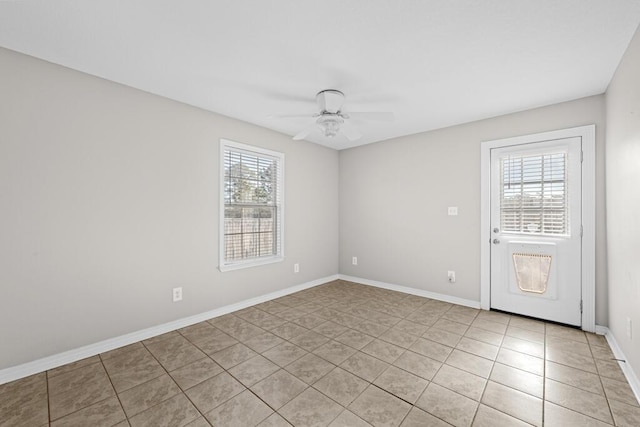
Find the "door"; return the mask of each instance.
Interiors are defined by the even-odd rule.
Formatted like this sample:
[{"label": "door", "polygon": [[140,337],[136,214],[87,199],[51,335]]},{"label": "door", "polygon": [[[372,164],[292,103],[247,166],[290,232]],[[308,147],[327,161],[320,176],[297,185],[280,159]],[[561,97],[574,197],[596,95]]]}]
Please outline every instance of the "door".
[{"label": "door", "polygon": [[580,137],[574,137],[491,149],[491,215],[490,286],[491,308],[577,326],[581,326],[581,231],[582,181],[581,164],[582,150]]}]

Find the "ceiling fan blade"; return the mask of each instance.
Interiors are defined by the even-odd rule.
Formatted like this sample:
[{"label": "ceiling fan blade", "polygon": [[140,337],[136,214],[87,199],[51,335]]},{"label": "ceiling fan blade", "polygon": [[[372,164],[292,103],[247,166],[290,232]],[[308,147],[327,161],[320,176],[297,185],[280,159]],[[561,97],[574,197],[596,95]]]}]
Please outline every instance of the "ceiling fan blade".
[{"label": "ceiling fan blade", "polygon": [[316,114],[311,113],[313,114],[273,114],[268,116],[269,119],[279,119],[298,118],[310,118],[315,116]]},{"label": "ceiling fan blade", "polygon": [[355,127],[347,122],[346,122],[342,124],[341,130],[348,140],[353,141],[360,139],[362,135]]},{"label": "ceiling fan blade", "polygon": [[301,140],[305,139],[308,135],[317,130],[317,126],[315,122],[306,127],[301,131],[293,137],[293,140]]},{"label": "ceiling fan blade", "polygon": [[366,120],[375,121],[380,121],[391,122],[395,120],[395,115],[391,112],[349,112],[345,113],[349,118]]}]

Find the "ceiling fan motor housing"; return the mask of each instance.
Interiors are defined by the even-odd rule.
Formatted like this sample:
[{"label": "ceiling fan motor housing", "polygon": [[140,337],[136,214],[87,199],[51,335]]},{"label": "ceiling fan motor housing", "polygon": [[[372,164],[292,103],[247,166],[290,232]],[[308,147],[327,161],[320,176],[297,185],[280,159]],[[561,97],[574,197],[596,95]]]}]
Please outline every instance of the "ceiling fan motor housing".
[{"label": "ceiling fan motor housing", "polygon": [[328,89],[319,92],[316,96],[316,100],[319,108],[321,112],[326,112],[336,114],[340,111],[344,102],[344,95],[341,91],[332,89]]}]

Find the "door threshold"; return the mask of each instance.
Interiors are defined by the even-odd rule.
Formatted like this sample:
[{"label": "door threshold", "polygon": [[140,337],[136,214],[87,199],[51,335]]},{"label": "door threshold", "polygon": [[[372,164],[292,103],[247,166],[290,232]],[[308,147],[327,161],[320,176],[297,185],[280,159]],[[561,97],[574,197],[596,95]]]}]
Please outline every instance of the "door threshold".
[{"label": "door threshold", "polygon": [[582,330],[581,326],[573,325],[545,319],[514,313],[499,309],[491,308],[490,311],[493,312],[500,313],[527,319],[543,322],[575,329]]}]

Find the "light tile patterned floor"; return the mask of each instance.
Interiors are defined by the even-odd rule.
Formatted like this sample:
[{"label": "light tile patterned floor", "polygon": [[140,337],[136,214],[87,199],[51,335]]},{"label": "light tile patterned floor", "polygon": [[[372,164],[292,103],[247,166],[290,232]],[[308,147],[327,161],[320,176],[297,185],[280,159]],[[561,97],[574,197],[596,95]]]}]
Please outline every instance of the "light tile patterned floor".
[{"label": "light tile patterned floor", "polygon": [[1,386],[0,391],[0,427],[117,426],[340,426],[562,426],[640,426],[640,407],[603,337],[556,325],[499,313],[482,311],[429,299],[341,281],[336,281],[265,303]]}]

